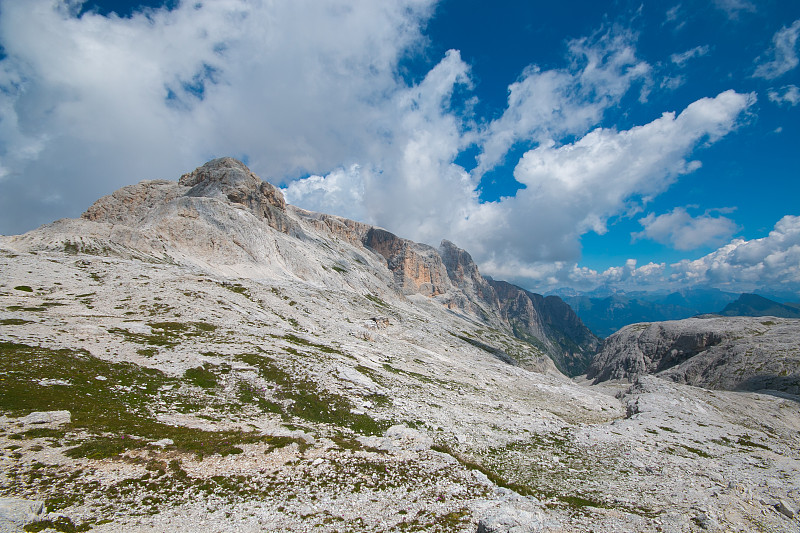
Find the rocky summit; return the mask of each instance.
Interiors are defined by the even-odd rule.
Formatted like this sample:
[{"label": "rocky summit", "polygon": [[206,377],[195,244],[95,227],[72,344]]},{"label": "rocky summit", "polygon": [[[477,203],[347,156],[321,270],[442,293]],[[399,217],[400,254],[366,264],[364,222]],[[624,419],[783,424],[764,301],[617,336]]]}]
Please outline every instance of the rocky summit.
[{"label": "rocky summit", "polygon": [[437,248],[403,239],[381,228],[287,205],[280,190],[260,179],[238,160],[217,159],[175,180],[144,181],[100,199],[78,219],[60,220],[23,235],[0,239],[0,531],[287,531],[580,532],[795,531],[800,525],[800,398],[791,381],[796,374],[797,320],[775,318],[702,320],[702,326],[635,325],[608,339],[595,359],[600,343],[564,302],[482,276],[469,254],[446,240]]}]

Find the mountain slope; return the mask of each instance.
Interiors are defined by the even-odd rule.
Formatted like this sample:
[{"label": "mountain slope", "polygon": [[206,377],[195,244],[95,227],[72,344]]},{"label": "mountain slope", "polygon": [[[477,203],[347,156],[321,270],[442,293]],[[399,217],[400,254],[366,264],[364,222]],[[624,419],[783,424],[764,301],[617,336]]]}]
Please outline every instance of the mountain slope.
[{"label": "mountain slope", "polygon": [[[328,215],[309,212],[286,204],[281,191],[261,180],[238,160],[224,158],[210,162],[175,181],[150,181],[127,187],[95,202],[78,221],[62,220],[49,226],[45,243],[37,233],[23,237],[33,246],[80,251],[100,250],[126,257],[142,257],[142,253],[151,260],[190,264],[226,275],[299,279],[335,289],[345,284],[353,290],[386,296],[387,291],[429,297],[452,310],[484,323],[487,327],[511,333],[518,331],[522,340],[534,342],[517,362],[538,369],[547,364],[537,352],[551,357],[562,371],[574,375],[584,373],[590,354],[594,352],[598,341],[567,306],[554,303],[559,318],[550,318],[549,308],[539,305],[535,312],[521,312],[508,317],[506,298],[541,298],[516,287],[499,298],[494,287],[483,279],[469,254],[446,241],[437,249],[399,237],[383,229]],[[560,329],[549,323],[567,321],[571,326]]]},{"label": "mountain slope", "polygon": [[[236,161],[222,160],[204,166],[177,182],[148,182],[120,190],[95,204],[82,219],[58,221],[21,236],[0,237],[0,526],[10,529],[150,533],[157,531],[426,531],[444,533],[535,531],[547,532],[697,531],[700,525],[721,530],[785,530],[795,526],[800,492],[800,403],[789,397],[710,391],[646,376],[627,389],[611,384],[590,385],[565,378],[543,352],[513,336],[499,305],[498,291],[481,276],[465,252],[445,243],[438,249],[412,243],[360,223],[292,208]],[[554,301],[516,292],[514,303],[532,317],[523,325],[533,331],[571,328],[571,316]],[[554,318],[540,317],[536,305],[549,306]]]},{"label": "mountain slope", "polygon": [[632,294],[620,293],[605,296],[575,295],[565,297],[565,301],[572,307],[584,323],[594,332],[602,337],[607,337],[626,325],[643,322],[651,322],[689,318],[699,314],[714,313],[737,298],[736,294],[724,292],[717,289],[687,289],[667,294],[658,294],[636,293]]}]

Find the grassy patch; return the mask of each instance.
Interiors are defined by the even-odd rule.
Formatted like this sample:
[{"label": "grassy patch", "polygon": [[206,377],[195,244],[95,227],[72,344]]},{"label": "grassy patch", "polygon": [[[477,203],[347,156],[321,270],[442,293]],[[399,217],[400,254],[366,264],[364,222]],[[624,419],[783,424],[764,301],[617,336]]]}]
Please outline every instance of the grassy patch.
[{"label": "grassy patch", "polygon": [[207,368],[211,365],[206,364],[205,366],[187,369],[184,374],[185,378],[195,385],[202,388],[207,389],[216,387],[218,383],[218,379],[215,373]]},{"label": "grassy patch", "polygon": [[770,447],[752,441],[750,435],[743,435],[738,438],[736,442],[741,446],[752,448],[758,448],[766,450],[770,450]]},{"label": "grassy patch", "polygon": [[699,449],[685,445],[681,444],[678,445],[688,451],[697,455],[704,458],[712,458],[713,456]]},{"label": "grassy patch", "polygon": [[[174,391],[179,381],[158,371],[127,363],[112,363],[98,359],[83,351],[57,350],[12,343],[0,343],[0,373],[6,378],[0,391],[0,411],[11,416],[23,416],[35,411],[70,410],[72,422],[62,429],[75,435],[89,433],[80,443],[69,451],[70,456],[96,458],[113,456],[129,449],[143,447],[149,442],[166,438],[171,439],[178,450],[203,456],[214,454],[224,455],[241,452],[240,444],[269,442],[270,436],[237,430],[209,431],[166,424],[157,421],[152,414],[156,402],[163,401],[176,405],[187,400]],[[38,380],[45,379],[62,380],[70,385],[38,386]],[[165,384],[174,386],[168,391],[160,390]],[[106,376],[106,380],[95,380],[98,375]]]},{"label": "grassy patch", "polygon": [[295,369],[290,371],[278,365],[275,360],[264,354],[244,354],[237,356],[240,360],[257,369],[260,377],[273,385],[272,396],[280,401],[281,413],[286,417],[296,417],[310,422],[325,423],[346,427],[358,433],[369,435],[380,434],[391,425],[389,421],[378,421],[365,414],[352,413],[353,407],[346,398],[329,392],[319,386],[316,382],[303,376]]},{"label": "grassy patch", "polygon": [[22,285],[14,287],[15,290],[26,292],[33,292],[33,291],[32,287],[25,285]]},{"label": "grassy patch", "polygon": [[380,298],[376,296],[371,294],[368,294],[364,296],[369,300],[377,305],[385,308],[389,308],[390,306],[384,301]]},{"label": "grassy patch", "polygon": [[348,355],[335,348],[320,344],[315,343],[306,339],[302,338],[292,334],[287,334],[283,336],[283,339],[293,344],[300,346],[312,347],[322,352],[327,353],[343,355]]},{"label": "grassy patch", "polygon": [[[137,333],[121,328],[112,328],[108,330],[111,333],[122,335],[126,341],[139,344],[145,344],[150,346],[171,347],[177,346],[183,340],[190,338],[202,336],[216,331],[216,326],[202,322],[152,322],[147,324],[151,327],[151,333]],[[154,355],[156,352],[149,355]]]},{"label": "grassy patch", "polygon": [[6,319],[0,319],[0,325],[8,326],[13,325],[22,325],[32,323],[32,321],[16,318],[8,318]]}]

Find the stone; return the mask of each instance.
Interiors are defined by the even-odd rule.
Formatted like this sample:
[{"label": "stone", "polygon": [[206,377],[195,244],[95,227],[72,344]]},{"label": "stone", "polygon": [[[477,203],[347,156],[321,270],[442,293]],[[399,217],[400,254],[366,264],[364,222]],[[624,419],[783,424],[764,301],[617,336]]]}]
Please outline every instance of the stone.
[{"label": "stone", "polygon": [[20,418],[20,421],[27,425],[42,425],[46,424],[51,425],[61,425],[71,423],[71,415],[70,411],[64,410],[59,411],[33,412],[24,417]]},{"label": "stone", "polygon": [[511,507],[504,507],[494,511],[478,521],[477,533],[534,533],[542,530],[544,525],[542,514]]},{"label": "stone", "polygon": [[783,500],[779,500],[774,506],[776,510],[785,516],[790,519],[794,519],[795,513],[792,509],[791,510]]},{"label": "stone", "polygon": [[610,380],[627,380],[633,382],[639,375],[654,374],[680,383],[725,390],[774,390],[797,395],[800,391],[800,337],[797,319],[751,317],[707,317],[626,326],[608,338],[587,371],[587,376],[594,384]]},{"label": "stone", "polygon": [[11,497],[0,497],[0,533],[18,533],[27,525],[42,519],[45,510],[43,501],[33,500],[29,500]]}]

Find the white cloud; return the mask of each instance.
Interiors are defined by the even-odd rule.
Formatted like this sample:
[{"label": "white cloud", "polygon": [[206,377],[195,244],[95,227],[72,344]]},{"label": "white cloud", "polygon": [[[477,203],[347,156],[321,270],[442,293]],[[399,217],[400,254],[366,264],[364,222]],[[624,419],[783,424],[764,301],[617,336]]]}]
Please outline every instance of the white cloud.
[{"label": "white cloud", "polygon": [[788,215],[779,220],[767,237],[749,240],[737,239],[696,260],[684,260],[670,265],[650,263],[637,268],[636,259],[628,259],[625,265],[610,267],[601,272],[569,262],[540,263],[535,265],[527,265],[516,278],[513,266],[502,270],[503,274],[544,292],[560,287],[569,286],[581,290],[590,290],[600,286],[626,291],[677,288],[691,286],[710,286],[735,292],[750,292],[761,289],[800,294],[800,216]]},{"label": "white cloud", "polygon": [[[377,223],[405,237],[434,244],[447,237],[470,251],[485,272],[520,280],[651,280],[663,275],[664,265],[632,263],[602,272],[578,267],[581,234],[604,231],[611,217],[630,216],[681,176],[699,167],[694,150],[731,132],[756,97],[728,91],[624,131],[596,127],[607,111],[640,85],[640,100],[649,86],[652,67],[636,57],[634,34],[617,29],[569,42],[568,68],[548,70],[531,66],[509,87],[508,108],[494,121],[482,124],[452,104],[455,89],[471,87],[470,68],[453,49],[416,85],[408,87],[396,73],[402,56],[425,45],[420,29],[433,12],[433,0],[335,0],[181,2],[174,10],[155,10],[126,19],[87,14],[78,19],[65,8],[78,4],[48,0],[2,0],[0,38],[7,56],[0,65],[0,227],[13,229],[77,214],[100,195],[145,178],[173,178],[217,155],[246,156],[255,173],[275,182],[310,173],[311,177],[286,184],[287,198],[299,206]],[[533,147],[517,163],[513,176],[526,188],[496,202],[480,203],[476,190],[482,173],[498,164],[518,142]],[[454,161],[471,144],[480,149],[478,169],[470,174]]]},{"label": "white cloud", "polygon": [[732,219],[722,216],[713,216],[708,212],[696,217],[691,216],[685,208],[678,207],[670,212],[656,216],[652,212],[638,221],[644,227],[643,231],[632,234],[634,240],[646,238],[651,239],[663,244],[667,244],[678,250],[691,250],[707,246],[717,246],[728,241],[739,228]]},{"label": "white cloud", "polygon": [[784,287],[789,290],[800,290],[800,216],[787,215],[780,219],[767,237],[750,240],[737,239],[715,251],[697,260],[685,260],[671,266],[674,280],[711,284],[720,287],[729,287],[742,290],[750,290],[761,287]]},{"label": "white cloud", "polygon": [[740,12],[755,12],[756,10],[754,3],[749,0],[713,0],[714,5],[718,8],[726,12],[729,18],[734,19],[738,18]]},{"label": "white cloud", "polygon": [[364,203],[364,179],[359,165],[355,164],[346,169],[339,168],[325,176],[313,175],[305,179],[293,181],[283,190],[287,202],[294,205],[303,204],[306,209],[323,213],[335,213],[340,216],[354,220],[365,220],[367,216]]},{"label": "white cloud", "polygon": [[[392,100],[386,103],[389,116],[394,117],[390,142],[375,144],[369,165],[358,167],[357,172],[337,170],[323,177],[315,176],[293,182],[287,186],[286,191],[289,200],[303,207],[348,216],[362,214],[358,219],[377,224],[401,235],[415,240],[437,244],[478,201],[475,182],[463,168],[452,162],[472,139],[472,133],[465,131],[461,120],[449,111],[452,93],[457,85],[470,85],[469,70],[457,51],[451,50],[426,76],[419,84],[397,92]],[[344,187],[343,183],[352,190],[360,190],[361,205],[355,205],[356,197]],[[331,212],[334,202],[343,207]],[[343,200],[330,198],[335,195],[345,195]]]},{"label": "white cloud", "polygon": [[[266,179],[278,180],[307,173],[319,173],[369,160],[379,142],[390,143],[398,117],[384,112],[384,104],[403,88],[396,74],[399,58],[424,43],[420,28],[433,11],[433,0],[400,0],[392,3],[361,0],[266,2],[227,0],[200,3],[182,2],[172,11],[161,9],[123,19],[88,13],[77,19],[66,8],[78,4],[43,0],[4,0],[0,14],[0,38],[7,56],[0,64],[0,172],[6,176],[0,182],[0,228],[16,231],[63,216],[75,216],[98,196],[143,178],[171,178],[218,155],[247,156],[251,168]],[[49,192],[61,195],[61,205],[47,207],[40,200]]]},{"label": "white cloud", "polygon": [[781,105],[785,104],[793,107],[800,104],[800,88],[795,85],[789,85],[776,89],[770,89],[768,92],[768,96],[769,100],[777,104]]},{"label": "white cloud", "polygon": [[543,145],[527,152],[517,165],[513,176],[526,187],[518,191],[515,197],[475,206],[475,223],[472,218],[462,224],[458,242],[463,244],[478,258],[499,264],[504,262],[575,261],[580,255],[580,235],[592,231],[601,234],[605,232],[608,219],[628,212],[662,192],[680,176],[698,168],[700,163],[689,158],[701,143],[715,141],[735,128],[740,116],[755,100],[754,95],[727,91],[714,98],[705,98],[692,103],[681,114],[665,113],[653,122],[624,131],[598,128],[573,143],[562,146]]},{"label": "white cloud", "polygon": [[514,144],[521,141],[540,143],[568,135],[583,134],[589,128],[598,123],[607,108],[617,103],[636,80],[645,81],[651,69],[648,64],[636,58],[633,33],[616,29],[569,42],[570,69],[542,70],[534,65],[526,69],[519,80],[509,86],[508,105],[502,116],[490,123],[483,135],[482,149],[474,175],[479,177],[499,163]]},{"label": "white cloud", "polygon": [[678,66],[684,66],[689,60],[707,55],[710,51],[710,47],[706,44],[701,46],[697,46],[682,53],[678,53],[670,55],[670,60]]},{"label": "white cloud", "polygon": [[774,79],[779,77],[797,67],[800,62],[798,58],[797,51],[798,36],[800,36],[800,18],[788,27],[784,27],[773,36],[773,47],[765,54],[772,58],[769,62],[759,58],[759,63],[754,73],[754,76],[769,79]]}]

